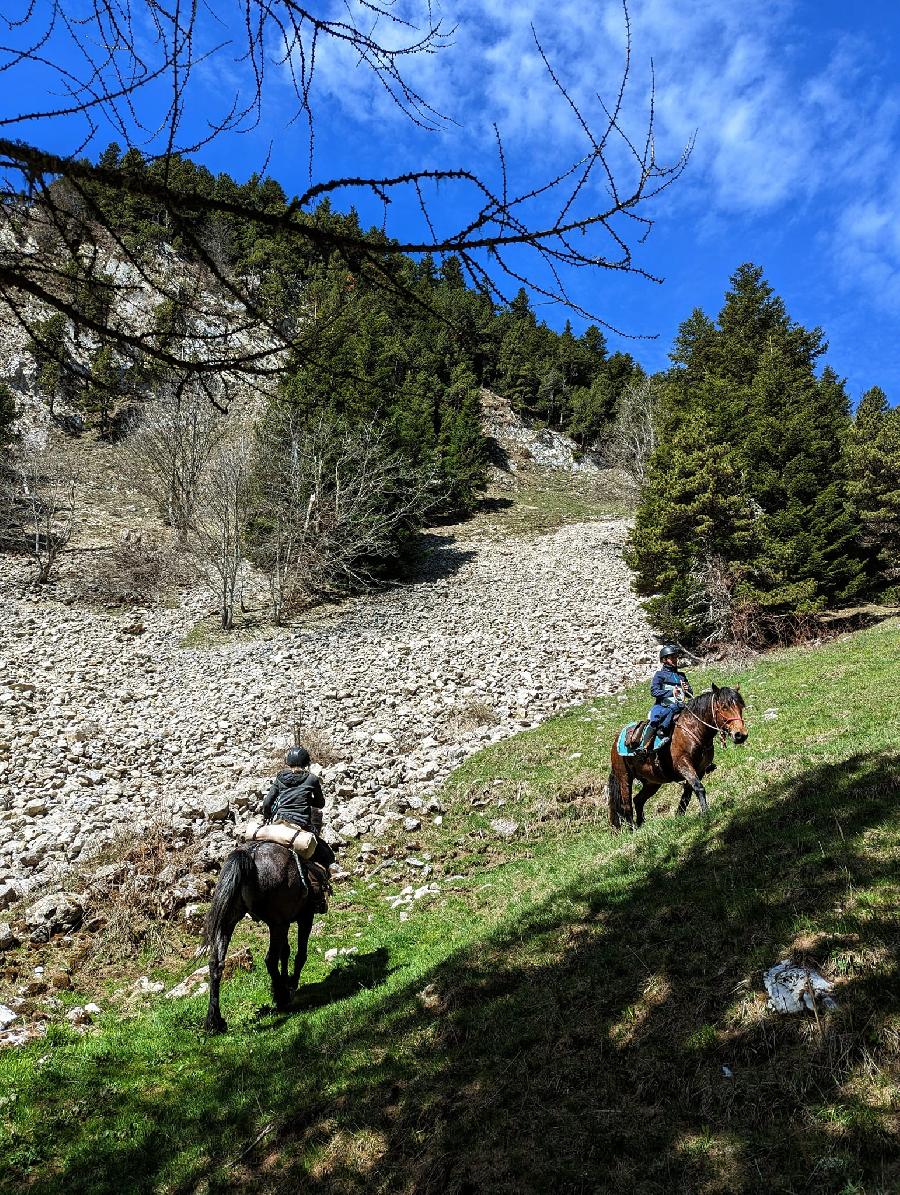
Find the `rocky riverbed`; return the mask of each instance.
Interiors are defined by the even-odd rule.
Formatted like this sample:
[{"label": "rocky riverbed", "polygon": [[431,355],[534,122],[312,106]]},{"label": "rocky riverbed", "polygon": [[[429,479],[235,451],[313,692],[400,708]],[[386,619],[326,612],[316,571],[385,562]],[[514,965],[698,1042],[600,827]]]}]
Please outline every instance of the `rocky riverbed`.
[{"label": "rocky riverbed", "polygon": [[181,642],[209,606],[203,594],[187,595],[178,609],[150,609],[122,614],[95,612],[23,588],[24,571],[4,559],[0,640],[0,909],[45,886],[75,862],[81,866],[127,825],[138,829],[162,821],[225,855],[241,823],[256,809],[295,724],[308,728],[325,761],[320,767],[327,799],[326,832],[333,842],[378,836],[390,822],[413,835],[425,818],[442,817],[440,783],[464,756],[589,696],[609,692],[649,672],[656,644],[631,589],[621,554],[625,523],[614,520],[563,527],[549,536],[504,541],[436,535],[420,581],[357,600],[254,639],[239,636],[188,647]]}]

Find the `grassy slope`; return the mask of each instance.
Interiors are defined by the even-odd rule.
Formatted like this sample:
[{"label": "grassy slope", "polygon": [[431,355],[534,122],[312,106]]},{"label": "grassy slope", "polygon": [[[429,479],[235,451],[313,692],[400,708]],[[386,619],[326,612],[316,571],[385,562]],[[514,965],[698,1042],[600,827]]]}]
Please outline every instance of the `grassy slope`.
[{"label": "grassy slope", "polygon": [[[55,1027],[44,1043],[0,1057],[0,1183],[10,1190],[296,1190],[310,1180],[321,1190],[348,1191],[889,1191],[900,1185],[896,1147],[900,996],[895,963],[897,809],[900,775],[893,697],[900,630],[896,621],[818,649],[767,657],[738,677],[707,673],[695,681],[741,680],[748,699],[750,743],[719,756],[720,769],[710,781],[711,818],[662,816],[678,793],[651,802],[644,831],[616,838],[604,827],[601,790],[614,728],[647,704],[643,693],[582,708],[468,761],[452,781],[457,796],[442,826],[420,843],[464,882],[444,882],[441,896],[416,905],[407,922],[388,910],[380,880],[358,884],[323,925],[317,948],[354,945],[359,952],[334,969],[312,956],[294,1017],[256,1016],[267,995],[263,969],[228,981],[223,1001],[232,1032],[210,1042],[201,1037],[202,1001],[163,1002],[130,1022],[109,1017],[98,1034],[78,1039]],[[765,1012],[760,972],[792,951],[839,980],[839,1010],[825,1018],[779,1018]],[[502,844],[488,826],[499,815],[520,822],[520,835]]]}]

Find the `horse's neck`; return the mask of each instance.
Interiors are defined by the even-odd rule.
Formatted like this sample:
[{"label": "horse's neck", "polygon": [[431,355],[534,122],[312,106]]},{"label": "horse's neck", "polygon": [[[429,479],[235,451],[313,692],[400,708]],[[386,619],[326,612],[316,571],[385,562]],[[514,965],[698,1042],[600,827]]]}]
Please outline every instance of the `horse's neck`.
[{"label": "horse's neck", "polygon": [[700,739],[712,741],[718,732],[718,728],[714,723],[712,717],[705,717],[700,709],[687,706],[684,712],[693,715],[691,724],[697,726]]}]

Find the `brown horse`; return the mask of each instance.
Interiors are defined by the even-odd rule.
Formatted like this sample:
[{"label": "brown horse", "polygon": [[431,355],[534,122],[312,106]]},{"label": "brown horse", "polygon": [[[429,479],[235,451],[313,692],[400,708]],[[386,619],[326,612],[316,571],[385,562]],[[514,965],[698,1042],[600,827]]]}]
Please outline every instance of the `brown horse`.
[{"label": "brown horse", "polygon": [[[697,796],[703,815],[709,811],[702,778],[713,766],[714,742],[717,734],[721,734],[723,743],[728,735],[736,743],[742,743],[749,737],[743,716],[744,701],[738,688],[713,687],[689,701],[676,718],[670,744],[646,759],[619,754],[617,737],[611,752],[611,770],[608,783],[609,818],[614,828],[618,828],[623,819],[630,830],[644,823],[644,804],[663,784],[682,782],[683,789],[676,813],[684,815],[693,792]],[[633,782],[638,778],[642,786],[632,798]]]},{"label": "brown horse", "polygon": [[[246,914],[267,924],[271,935],[265,963],[270,977],[273,1002],[278,1010],[288,1010],[306,958],[318,893],[309,889],[320,882],[311,867],[307,869],[309,886],[303,884],[295,855],[289,848],[273,842],[261,841],[234,850],[223,866],[206,920],[206,939],[210,950],[209,973],[209,1003],[205,1026],[208,1033],[222,1033],[227,1027],[219,1008],[219,991],[226,953],[236,925]],[[290,954],[289,927],[297,922],[297,947],[292,976],[287,972]]]}]

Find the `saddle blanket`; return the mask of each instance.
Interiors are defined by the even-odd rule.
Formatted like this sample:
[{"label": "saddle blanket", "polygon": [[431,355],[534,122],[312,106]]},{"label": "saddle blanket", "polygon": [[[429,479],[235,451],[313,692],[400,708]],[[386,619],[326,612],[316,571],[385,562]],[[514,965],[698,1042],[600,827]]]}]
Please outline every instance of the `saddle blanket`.
[{"label": "saddle blanket", "polygon": [[293,823],[282,821],[266,824],[261,821],[250,822],[243,833],[246,841],[271,841],[290,848],[302,859],[309,860],[315,852],[318,840],[315,835]]},{"label": "saddle blanket", "polygon": [[[634,730],[640,723],[634,722],[625,726],[620,733],[617,744],[617,750],[620,756],[630,756],[635,754],[634,750],[629,748],[626,741]],[[654,739],[651,750],[657,750],[661,737],[658,733]]]}]

